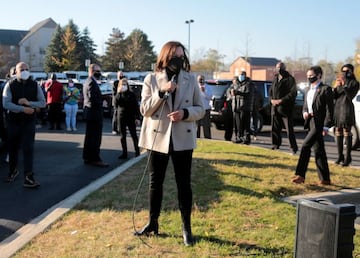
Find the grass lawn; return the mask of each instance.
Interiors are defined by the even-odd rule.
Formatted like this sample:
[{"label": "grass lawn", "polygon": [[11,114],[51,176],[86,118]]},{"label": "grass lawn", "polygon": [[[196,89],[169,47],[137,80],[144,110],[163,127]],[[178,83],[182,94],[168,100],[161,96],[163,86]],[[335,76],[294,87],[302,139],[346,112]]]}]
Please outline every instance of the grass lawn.
[{"label": "grass lawn", "polygon": [[[344,168],[329,163],[333,185],[324,187],[317,185],[318,180],[314,160],[310,161],[306,182],[303,186],[290,183],[299,157],[277,151],[220,141],[206,140],[198,140],[198,147],[194,152],[192,181],[194,200],[192,220],[192,231],[198,242],[192,247],[185,247],[182,242],[181,223],[177,200],[177,194],[171,161],[164,185],[164,196],[162,212],[159,219],[159,237],[133,237],[134,227],[139,231],[147,221],[148,215],[148,175],[146,175],[133,212],[134,199],[146,164],[145,158],[111,182],[92,194],[44,232],[35,238],[13,257],[21,257],[190,257],[293,257],[296,222],[296,208],[282,201],[283,197],[301,194],[359,187],[359,170],[349,167]],[[354,237],[355,248],[354,257],[360,253],[360,238],[357,231]]]}]

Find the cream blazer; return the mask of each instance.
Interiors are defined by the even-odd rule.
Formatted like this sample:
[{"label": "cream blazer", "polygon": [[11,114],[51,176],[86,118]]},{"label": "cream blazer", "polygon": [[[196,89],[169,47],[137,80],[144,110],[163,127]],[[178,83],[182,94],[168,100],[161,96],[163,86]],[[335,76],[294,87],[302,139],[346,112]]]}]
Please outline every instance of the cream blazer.
[{"label": "cream blazer", "polygon": [[[163,153],[169,153],[170,137],[172,138],[174,151],[188,150],[196,148],[196,121],[200,119],[204,116],[205,112],[200,91],[195,76],[188,72],[181,70],[178,77],[177,87],[176,92],[175,103],[173,104],[171,93],[166,100],[159,97],[159,92],[162,85],[168,82],[167,75],[165,71],[148,74],[145,78],[142,89],[141,98],[140,111],[144,118],[143,119],[139,140],[139,146],[148,150],[152,150]],[[187,119],[177,122],[171,122],[167,115],[171,112],[182,109],[188,109],[189,115]]]}]

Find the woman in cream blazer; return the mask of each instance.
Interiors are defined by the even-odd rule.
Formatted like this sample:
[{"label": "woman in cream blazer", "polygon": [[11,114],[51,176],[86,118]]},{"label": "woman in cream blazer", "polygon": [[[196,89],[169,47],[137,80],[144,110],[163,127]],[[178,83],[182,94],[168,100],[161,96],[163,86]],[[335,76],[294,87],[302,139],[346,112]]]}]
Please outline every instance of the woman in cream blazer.
[{"label": "woman in cream blazer", "polygon": [[174,167],[178,193],[179,208],[181,213],[184,244],[191,246],[194,242],[190,222],[192,203],[191,176],[192,151],[196,146],[196,133],[197,129],[196,122],[204,116],[205,110],[202,103],[201,94],[195,76],[190,73],[190,64],[185,52],[185,48],[180,42],[170,41],[165,44],[160,52],[156,66],[156,72],[147,76],[144,81],[140,111],[144,118],[141,129],[139,142],[139,146],[148,150],[150,182],[149,195],[149,222],[137,235],[147,235],[151,233],[158,234],[158,218],[160,214],[164,178],[169,159],[171,157]]}]

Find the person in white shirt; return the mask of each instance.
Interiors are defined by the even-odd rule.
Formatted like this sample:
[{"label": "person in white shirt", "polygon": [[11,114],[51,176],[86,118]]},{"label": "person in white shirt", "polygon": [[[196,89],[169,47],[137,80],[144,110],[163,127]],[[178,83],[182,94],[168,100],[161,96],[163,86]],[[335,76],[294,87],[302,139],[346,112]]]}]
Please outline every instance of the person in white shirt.
[{"label": "person in white shirt", "polygon": [[205,110],[205,114],[203,118],[197,121],[197,138],[200,138],[201,131],[201,127],[202,125],[203,129],[204,138],[211,139],[211,128],[210,113],[211,109],[210,102],[212,98],[212,94],[210,88],[206,86],[205,81],[205,79],[203,75],[198,75],[197,80],[201,94],[202,99]]},{"label": "person in white shirt", "polygon": [[316,167],[320,181],[319,182],[320,185],[331,185],[330,175],[324,141],[323,137],[327,132],[329,127],[333,126],[334,101],[333,103],[334,98],[331,86],[324,84],[321,79],[323,73],[320,66],[311,66],[307,72],[307,77],[310,85],[305,94],[305,99],[303,107],[303,117],[305,121],[304,128],[308,130],[308,133],[303,142],[298,162],[296,169],[295,176],[292,180],[293,183],[300,184],[305,182],[305,176],[309,163],[312,147],[314,150]]}]

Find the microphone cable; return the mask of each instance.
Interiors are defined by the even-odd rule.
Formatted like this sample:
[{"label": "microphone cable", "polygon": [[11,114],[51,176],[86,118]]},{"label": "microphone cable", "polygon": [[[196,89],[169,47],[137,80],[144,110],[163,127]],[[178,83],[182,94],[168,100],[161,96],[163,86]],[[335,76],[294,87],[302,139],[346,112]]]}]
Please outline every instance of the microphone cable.
[{"label": "microphone cable", "polygon": [[[142,175],[138,186],[136,194],[134,200],[132,210],[132,220],[134,232],[135,235],[140,236],[140,232],[138,231],[137,230],[135,224],[135,213],[136,205],[140,191],[150,162],[151,155],[153,151],[153,149],[158,133],[158,132],[160,125],[161,120],[159,120],[158,123],[155,134],[153,142],[150,150],[148,150],[148,155],[146,164]],[[159,116],[161,118],[165,104],[169,95],[170,94],[165,94],[163,98],[163,102],[161,105]],[[145,242],[142,238],[139,239],[146,245],[150,247],[152,247],[150,245]]]}]

